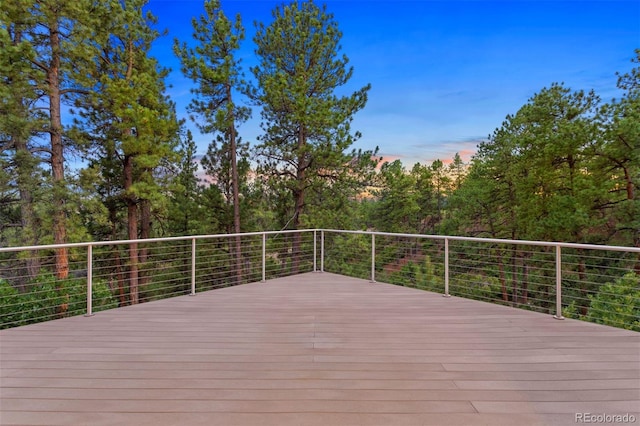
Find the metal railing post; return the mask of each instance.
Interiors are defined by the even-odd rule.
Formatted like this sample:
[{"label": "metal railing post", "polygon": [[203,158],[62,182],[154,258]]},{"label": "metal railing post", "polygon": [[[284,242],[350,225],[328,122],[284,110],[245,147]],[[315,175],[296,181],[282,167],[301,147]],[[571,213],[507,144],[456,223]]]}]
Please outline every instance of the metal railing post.
[{"label": "metal railing post", "polygon": [[192,242],[191,247],[192,251],[191,262],[191,291],[190,295],[195,297],[196,293],[196,239],[192,237]]},{"label": "metal railing post", "polygon": [[92,268],[93,270],[92,261],[92,250],[93,246],[91,244],[87,246],[87,298],[86,302],[87,304],[87,309],[86,316],[93,316],[92,307],[92,277],[93,273]]},{"label": "metal railing post", "polygon": [[262,282],[266,282],[266,233],[263,233],[262,236]]},{"label": "metal railing post", "polygon": [[562,296],[561,292],[562,274],[561,246],[556,244],[556,313],[554,316],[555,319],[562,320],[565,318],[562,315]]},{"label": "metal railing post", "polygon": [[372,241],[371,262],[371,282],[373,283],[377,282],[375,280],[375,234],[371,234],[372,236]]},{"label": "metal railing post", "polygon": [[324,266],[325,248],[325,234],[323,229],[321,232],[321,272],[324,272]]},{"label": "metal railing post", "polygon": [[444,297],[450,297],[449,290],[449,239],[445,237],[445,257],[444,261],[445,277],[445,292]]},{"label": "metal railing post", "polygon": [[317,272],[317,258],[316,260],[317,254],[317,230],[314,230],[313,233],[313,272]]}]

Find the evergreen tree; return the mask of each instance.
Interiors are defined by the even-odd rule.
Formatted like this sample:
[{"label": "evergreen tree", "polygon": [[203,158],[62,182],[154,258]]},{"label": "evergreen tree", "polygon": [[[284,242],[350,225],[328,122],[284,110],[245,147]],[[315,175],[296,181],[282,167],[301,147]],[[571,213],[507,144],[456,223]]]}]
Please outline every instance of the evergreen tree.
[{"label": "evergreen tree", "polygon": [[448,169],[452,185],[452,191],[457,190],[461,185],[465,175],[466,171],[466,166],[461,157],[459,153],[456,152],[452,161],[449,165]]},{"label": "evergreen tree", "polygon": [[[151,231],[152,205],[163,203],[164,195],[156,173],[164,162],[174,160],[178,126],[173,104],[166,98],[164,79],[167,73],[149,53],[152,42],[160,35],[153,28],[156,18],[142,10],[147,0],[128,0],[111,3],[108,38],[101,41],[101,54],[96,59],[93,74],[95,83],[87,103],[79,105],[83,119],[76,124],[85,131],[87,139],[91,141],[91,152],[95,153],[92,166],[98,169],[97,174],[105,179],[106,187],[111,198],[106,200],[112,218],[116,220],[116,210],[119,206],[126,205],[127,239],[149,238]],[[138,243],[131,243],[129,249],[129,284],[130,302],[136,304],[139,300],[139,264],[145,261],[147,254],[145,248],[138,250]]]},{"label": "evergreen tree", "polygon": [[451,183],[451,179],[447,173],[446,167],[442,161],[437,159],[430,165],[430,170],[432,174],[432,179],[436,200],[436,212],[435,223],[440,224],[443,220],[446,198],[450,190]]},{"label": "evergreen tree", "polygon": [[417,220],[420,213],[420,208],[416,195],[416,182],[411,174],[407,173],[400,160],[389,163],[385,163],[381,166],[379,176],[380,188],[376,193],[378,200],[373,211],[373,222],[378,230],[386,232],[396,232],[400,233],[411,232],[417,232],[418,225]]},{"label": "evergreen tree", "polygon": [[190,131],[185,131],[180,140],[179,157],[180,161],[177,165],[177,169],[174,171],[175,179],[170,198],[168,217],[168,227],[170,235],[196,235],[209,231],[204,226],[202,219],[205,215],[201,208],[201,188],[197,178],[198,166],[195,158],[196,146]]},{"label": "evergreen tree", "polygon": [[[204,133],[218,134],[209,147],[203,163],[207,172],[221,188],[233,210],[232,220],[234,233],[241,233],[240,192],[241,182],[247,178],[248,162],[245,158],[238,161],[238,152],[246,153],[247,145],[243,144],[237,134],[236,126],[249,118],[250,110],[237,104],[234,96],[243,84],[241,70],[236,55],[244,36],[244,31],[239,14],[233,24],[224,14],[219,0],[206,0],[205,5],[205,15],[191,21],[194,29],[193,37],[197,43],[196,48],[189,48],[186,43],[181,44],[176,40],[173,48],[181,60],[183,73],[198,84],[192,92],[196,96],[189,105],[193,120]],[[241,241],[239,235],[235,239],[235,258],[237,275],[241,277]]]},{"label": "evergreen tree", "polygon": [[416,200],[419,210],[419,214],[417,228],[411,232],[426,233],[435,233],[438,225],[436,214],[437,204],[439,196],[436,192],[433,172],[431,167],[417,163],[412,168],[410,173],[415,182],[415,188]]},{"label": "evergreen tree", "polygon": [[[43,184],[44,177],[40,167],[41,159],[35,152],[33,137],[42,135],[37,131],[45,126],[45,117],[37,109],[36,104],[39,98],[32,65],[35,55],[32,44],[25,36],[26,29],[33,25],[29,10],[30,3],[24,3],[8,5],[0,10],[0,99],[0,151],[3,174],[2,205],[6,215],[3,222],[6,226],[20,230],[12,235],[3,234],[3,238],[9,238],[7,244],[18,245],[37,245],[40,240],[40,225],[36,210],[36,204],[40,198],[38,188]],[[26,260],[26,276],[33,278],[39,273],[39,263],[37,252]],[[15,204],[19,206],[16,212]]]},{"label": "evergreen tree", "polygon": [[[8,89],[11,93],[12,112],[7,118],[13,120],[11,142],[18,155],[17,170],[20,180],[22,223],[35,224],[34,208],[33,186],[26,177],[40,160],[31,154],[35,151],[48,153],[43,160],[50,165],[50,199],[48,203],[53,243],[66,243],[68,230],[66,205],[68,196],[65,175],[64,159],[73,143],[66,135],[63,126],[63,105],[70,102],[73,95],[83,90],[75,77],[86,72],[82,65],[93,53],[84,44],[90,33],[99,31],[92,2],[81,0],[69,3],[65,3],[54,0],[21,0],[3,5],[1,19],[3,51],[2,60],[3,78],[11,80]],[[64,248],[55,249],[55,273],[60,280],[68,276],[68,250]],[[32,240],[36,237],[26,230],[25,235]],[[20,115],[21,124],[14,120]],[[31,267],[31,275],[36,271]],[[19,51],[21,56],[14,55]],[[48,140],[44,143],[45,134]]]},{"label": "evergreen tree", "polygon": [[[369,84],[347,96],[339,96],[334,92],[349,81],[354,69],[349,67],[347,57],[339,54],[341,33],[331,14],[310,1],[306,1],[276,8],[273,13],[273,21],[270,25],[259,24],[254,39],[260,64],[252,69],[258,85],[251,92],[252,99],[261,107],[264,133],[260,138],[257,152],[260,157],[258,171],[279,181],[289,194],[293,205],[282,224],[298,230],[302,224],[309,192],[313,190],[317,192],[348,176],[358,176],[358,167],[371,162],[371,154],[345,153],[360,134],[352,134],[350,124],[355,113],[366,105]],[[298,258],[300,249],[300,233],[293,236],[293,257]]]},{"label": "evergreen tree", "polygon": [[[640,248],[640,67],[636,66],[630,72],[618,75],[618,87],[624,91],[623,97],[603,106],[598,117],[603,131],[594,150],[594,154],[597,158],[597,166],[603,181],[611,182],[610,189],[611,198],[609,207],[613,208],[614,226],[611,232],[613,240],[621,244],[629,244]],[[638,49],[632,63],[640,64],[640,49]],[[636,271],[640,274],[640,260]]]}]

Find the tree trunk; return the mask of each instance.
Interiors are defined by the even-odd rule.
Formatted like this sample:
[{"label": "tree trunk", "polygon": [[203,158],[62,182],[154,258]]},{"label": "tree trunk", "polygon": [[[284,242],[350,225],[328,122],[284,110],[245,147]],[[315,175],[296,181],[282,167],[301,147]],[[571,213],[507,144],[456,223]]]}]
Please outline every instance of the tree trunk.
[{"label": "tree trunk", "polygon": [[[234,233],[241,233],[239,195],[239,176],[237,164],[237,148],[234,113],[231,106],[231,116],[229,121],[230,153],[232,173],[232,195],[233,209]],[[235,237],[235,261],[236,279],[238,285],[242,282],[242,255],[241,238],[239,235]],[[229,102],[232,106],[232,96],[231,85],[226,84],[226,95]]]},{"label": "tree trunk", "polygon": [[[64,197],[65,186],[64,181],[64,154],[62,134],[60,82],[59,78],[60,74],[61,52],[60,35],[58,23],[54,18],[50,23],[49,41],[51,52],[50,65],[47,72],[50,120],[51,165],[53,185],[53,231],[55,244],[66,244],[66,217],[64,207],[65,202]],[[67,279],[69,270],[68,263],[68,248],[57,248],[55,252],[55,272],[58,280]],[[60,307],[61,314],[65,312],[64,305]]]},{"label": "tree trunk", "polygon": [[[300,226],[300,220],[304,208],[305,192],[305,185],[307,162],[305,157],[304,148],[306,144],[305,127],[301,125],[298,132],[298,161],[296,179],[296,188],[293,192],[295,204],[293,223],[293,229],[298,230]],[[301,255],[301,241],[302,237],[301,233],[297,232],[292,235],[292,258],[293,262],[292,269],[292,274],[297,274],[299,271]]]},{"label": "tree trunk", "polygon": [[122,270],[122,263],[119,249],[115,245],[113,248],[113,253],[115,269],[115,278],[117,283],[118,289],[119,307],[126,306],[127,302],[126,294],[125,289],[125,283],[124,276]]},{"label": "tree trunk", "polygon": [[[64,193],[65,189],[64,176],[64,152],[62,134],[60,77],[61,53],[60,33],[58,23],[55,17],[50,22],[49,32],[50,62],[47,73],[50,121],[49,127],[51,150],[50,159],[51,163],[52,181],[53,211],[52,215],[54,244],[66,244],[66,222]],[[54,253],[55,261],[56,291],[60,299],[60,303],[57,310],[59,317],[63,317],[67,313],[69,296],[64,294],[62,280],[67,280],[69,272],[68,248],[55,248]]]},{"label": "tree trunk", "polygon": [[[126,298],[124,278],[122,270],[122,263],[120,253],[118,246],[114,245],[112,249],[113,264],[115,265],[115,278],[117,285],[117,292],[119,299],[119,307],[125,306],[127,301]],[[108,203],[109,218],[111,225],[111,241],[117,241],[117,212],[115,203]]]},{"label": "tree trunk", "polygon": [[[141,200],[140,205],[140,239],[148,239],[151,235],[151,204],[149,200]],[[150,279],[148,268],[145,268],[148,258],[149,249],[144,243],[139,250],[139,286],[143,291],[149,283]]]},{"label": "tree trunk", "polygon": [[[301,255],[301,245],[302,235],[299,231],[292,234],[292,273],[296,275],[299,271]],[[304,190],[298,190],[294,191],[295,203],[295,210],[293,222],[293,229],[298,230],[300,226],[300,215],[303,209],[304,203]]]},{"label": "tree trunk", "polygon": [[[138,228],[137,205],[135,196],[132,192],[133,178],[133,156],[127,155],[124,160],[124,165],[123,169],[124,177],[124,188],[127,207],[128,235],[128,239],[135,240],[138,238]],[[130,303],[135,304],[139,303],[139,277],[138,254],[138,243],[134,242],[129,244],[129,283]]]}]

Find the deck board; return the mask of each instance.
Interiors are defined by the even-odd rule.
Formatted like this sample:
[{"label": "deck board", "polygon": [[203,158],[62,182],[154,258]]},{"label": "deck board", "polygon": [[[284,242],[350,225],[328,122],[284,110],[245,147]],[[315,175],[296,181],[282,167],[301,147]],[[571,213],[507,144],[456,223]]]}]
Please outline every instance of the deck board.
[{"label": "deck board", "polygon": [[640,333],[571,320],[557,321],[552,316],[401,287],[325,273],[311,273],[101,312],[92,317],[76,317],[0,331],[0,425],[117,425],[401,425],[576,425],[576,413],[632,414],[640,424]]}]

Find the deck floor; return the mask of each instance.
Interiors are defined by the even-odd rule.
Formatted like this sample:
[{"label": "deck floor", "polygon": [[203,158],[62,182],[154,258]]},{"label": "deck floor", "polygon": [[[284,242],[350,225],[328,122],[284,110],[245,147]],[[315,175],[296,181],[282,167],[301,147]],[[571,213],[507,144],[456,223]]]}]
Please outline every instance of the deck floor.
[{"label": "deck floor", "polygon": [[640,333],[571,320],[557,321],[551,316],[401,287],[325,273],[311,273],[101,312],[92,317],[76,317],[0,331],[0,425],[387,425],[573,425],[582,423],[575,415],[632,415],[640,425]]}]

